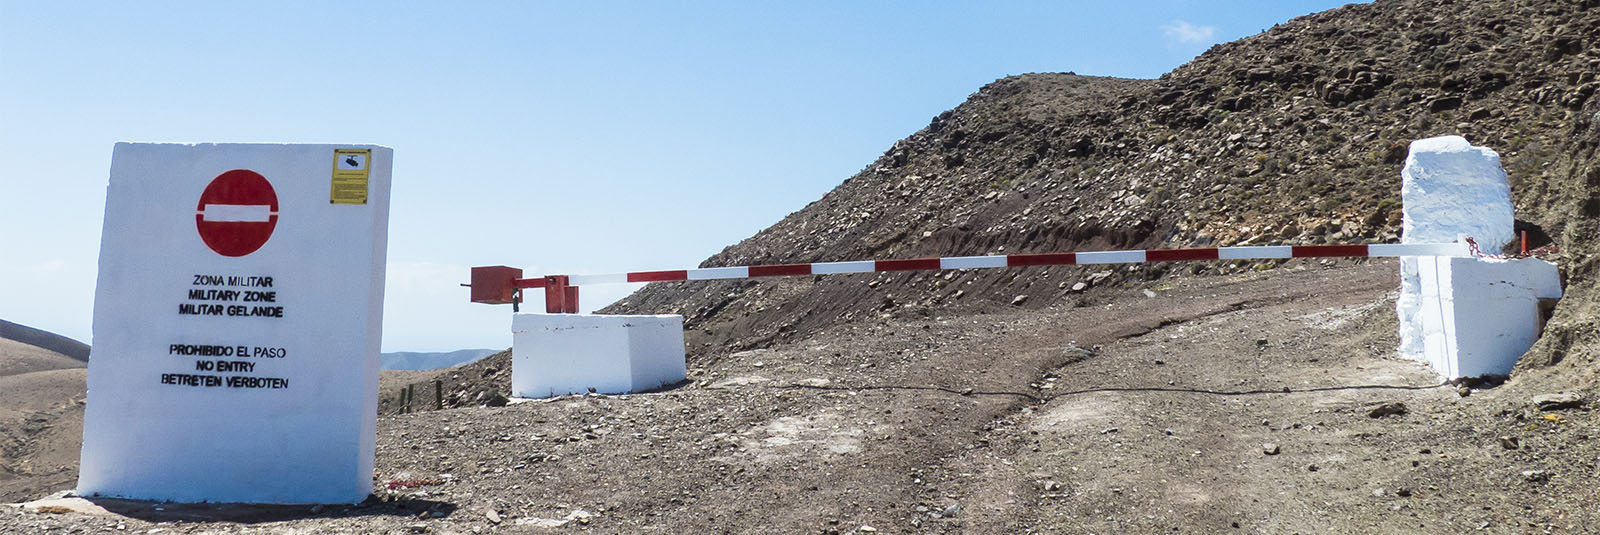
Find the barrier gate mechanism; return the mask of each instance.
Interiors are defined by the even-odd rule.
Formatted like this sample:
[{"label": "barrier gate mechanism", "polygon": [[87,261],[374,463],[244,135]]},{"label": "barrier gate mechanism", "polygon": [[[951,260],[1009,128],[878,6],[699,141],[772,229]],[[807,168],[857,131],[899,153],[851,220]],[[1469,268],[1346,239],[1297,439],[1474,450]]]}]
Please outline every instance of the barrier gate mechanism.
[{"label": "barrier gate mechanism", "polygon": [[[1401,244],[1266,246],[1077,252],[856,261],[664,270],[595,275],[554,275],[523,279],[521,269],[502,266],[472,268],[472,302],[519,305],[527,288],[544,288],[547,314],[516,314],[513,321],[513,395],[517,395],[523,353],[533,355],[530,374],[544,381],[554,375],[555,386],[532,388],[542,396],[571,388],[560,376],[577,377],[575,361],[596,354],[620,363],[605,371],[617,385],[630,372],[633,387],[682,380],[682,343],[653,339],[657,323],[674,322],[681,327],[682,316],[602,316],[578,314],[578,287],[590,284],[683,281],[902,271],[1185,261],[1340,257],[1399,257],[1400,289],[1396,302],[1401,356],[1426,363],[1444,379],[1509,373],[1517,360],[1537,340],[1552,304],[1564,294],[1556,265],[1529,255],[1525,236],[1522,255],[1495,256],[1479,250],[1497,251],[1514,240],[1514,221],[1509,184],[1496,151],[1473,145],[1460,136],[1443,136],[1413,141],[1402,172],[1402,240]],[[651,368],[665,358],[673,361],[670,368]],[[569,383],[593,381],[586,375]],[[610,328],[604,338],[591,336]]]},{"label": "barrier gate mechanism", "polygon": [[539,398],[584,392],[635,393],[681,382],[687,376],[681,315],[579,315],[578,293],[580,285],[622,283],[685,281],[901,271],[1184,261],[1346,257],[1468,257],[1472,252],[1466,240],[1456,243],[1286,246],[1264,246],[1075,252],[854,261],[663,270],[595,275],[552,275],[523,279],[521,269],[504,266],[472,267],[471,301],[490,304],[513,304],[514,311],[528,288],[543,288],[547,313],[513,315],[512,397]]},{"label": "barrier gate mechanism", "polygon": [[471,269],[471,302],[517,305],[523,301],[523,290],[541,287],[545,292],[546,312],[552,314],[578,313],[579,286],[594,284],[685,281],[925,270],[971,269],[1037,266],[1076,265],[1186,261],[1351,257],[1408,257],[1431,256],[1460,257],[1475,256],[1467,243],[1425,243],[1419,244],[1293,245],[1077,252],[898,259],[723,267],[633,272],[593,275],[552,275],[523,279],[521,269],[504,266],[475,267]]}]

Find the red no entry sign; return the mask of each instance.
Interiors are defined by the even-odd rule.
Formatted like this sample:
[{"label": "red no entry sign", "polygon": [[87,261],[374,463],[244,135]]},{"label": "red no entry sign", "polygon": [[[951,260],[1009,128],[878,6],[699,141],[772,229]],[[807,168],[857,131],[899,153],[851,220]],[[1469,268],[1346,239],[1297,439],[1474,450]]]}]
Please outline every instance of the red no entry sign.
[{"label": "red no entry sign", "polygon": [[214,178],[201,194],[196,211],[196,223],[199,234],[206,245],[220,255],[238,257],[253,253],[265,244],[271,236],[277,222],[279,206],[275,191],[267,179],[253,170],[237,169],[225,172]]}]

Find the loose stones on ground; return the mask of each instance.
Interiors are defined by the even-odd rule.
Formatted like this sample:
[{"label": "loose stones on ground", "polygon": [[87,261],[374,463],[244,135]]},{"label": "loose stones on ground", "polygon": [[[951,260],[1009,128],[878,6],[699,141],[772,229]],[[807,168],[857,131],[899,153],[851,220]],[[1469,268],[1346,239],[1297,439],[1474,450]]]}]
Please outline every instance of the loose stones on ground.
[{"label": "loose stones on ground", "polygon": [[1551,411],[1578,408],[1582,406],[1582,398],[1578,394],[1569,392],[1546,394],[1533,396],[1531,399],[1532,403],[1541,411]]}]

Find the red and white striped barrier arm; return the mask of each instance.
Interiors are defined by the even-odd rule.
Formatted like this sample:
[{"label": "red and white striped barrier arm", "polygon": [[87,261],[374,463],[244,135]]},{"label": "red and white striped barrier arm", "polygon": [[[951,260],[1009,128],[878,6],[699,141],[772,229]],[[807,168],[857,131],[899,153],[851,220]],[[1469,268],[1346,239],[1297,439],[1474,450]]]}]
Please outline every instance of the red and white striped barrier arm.
[{"label": "red and white striped barrier arm", "polygon": [[1075,265],[1185,261],[1342,257],[1459,256],[1469,256],[1467,246],[1459,243],[1431,244],[1312,245],[1306,246],[1245,246],[1233,247],[1080,252],[971,256],[890,260],[877,260],[724,267],[633,272],[593,275],[570,275],[569,284],[576,286],[600,284],[733,279],[762,277],[956,269],[975,269],[1032,266]]},{"label": "red and white striped barrier arm", "polygon": [[1081,265],[1183,261],[1312,258],[1343,257],[1471,256],[1473,252],[1467,243],[1434,243],[1426,244],[1319,245],[1301,246],[1241,246],[1233,247],[1077,252],[831,262],[646,271],[593,275],[551,275],[524,279],[520,269],[503,266],[474,267],[472,273],[471,301],[489,304],[519,304],[522,299],[521,291],[530,288],[544,288],[548,313],[577,313],[580,285],[735,279],[778,276],[792,276],[953,269],[976,269],[1033,266]]}]

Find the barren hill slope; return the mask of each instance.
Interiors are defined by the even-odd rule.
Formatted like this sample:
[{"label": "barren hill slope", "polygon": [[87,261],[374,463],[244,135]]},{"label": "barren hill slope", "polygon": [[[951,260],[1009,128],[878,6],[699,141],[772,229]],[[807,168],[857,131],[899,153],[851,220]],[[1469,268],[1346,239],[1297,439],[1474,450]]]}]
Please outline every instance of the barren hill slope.
[{"label": "barren hill slope", "polygon": [[[1031,74],[999,79],[895,146],[823,198],[703,262],[702,266],[1167,246],[1394,241],[1398,233],[1399,171],[1410,140],[1454,133],[1500,151],[1512,182],[1519,218],[1545,228],[1563,248],[1573,296],[1558,308],[1551,332],[1530,363],[1565,361],[1577,369],[1592,370],[1597,347],[1594,326],[1596,220],[1600,215],[1600,176],[1595,153],[1600,134],[1600,47],[1600,3],[1592,1],[1470,2],[1412,0],[1353,5],[1296,19],[1255,36],[1219,46],[1155,81],[1133,81],[1058,74]],[[1087,268],[838,276],[826,278],[654,284],[604,312],[683,313],[697,358],[706,359],[875,315],[928,314],[932,310],[992,310],[1027,295],[1021,306],[1035,308],[1070,301],[1073,282],[1158,279],[1172,269],[1229,272],[1249,265],[1136,265],[1091,278]]]},{"label": "barren hill slope", "polygon": [[0,377],[50,370],[85,367],[85,362],[39,347],[7,339],[0,339]]},{"label": "barren hill slope", "polygon": [[59,335],[0,320],[0,501],[52,491],[71,484],[75,477],[85,385],[85,361],[45,348],[54,347],[70,351],[87,350],[87,346]]},{"label": "barren hill slope", "polygon": [[3,320],[0,320],[0,340],[8,340],[32,346],[75,359],[81,363],[87,361],[90,347],[86,344],[61,335]]},{"label": "barren hill slope", "polygon": [[[1352,5],[1295,19],[1255,36],[1220,45],[1156,80],[1132,80],[1053,73],[1016,75],[988,84],[815,202],[699,264],[703,266],[1181,246],[1395,242],[1399,232],[1399,174],[1410,140],[1455,133],[1499,151],[1511,181],[1518,219],[1546,230],[1562,249],[1557,260],[1570,284],[1545,337],[1524,361],[1523,374],[1557,386],[1595,385],[1600,346],[1597,240],[1600,236],[1600,103],[1600,2],[1403,0]],[[692,365],[713,366],[729,353],[802,337],[825,327],[878,316],[905,317],[1001,310],[1014,305],[1034,309],[1081,300],[1073,287],[1157,280],[1175,273],[1232,273],[1274,267],[1274,261],[876,274],[652,284],[604,312],[684,314]],[[474,364],[452,383],[455,406],[481,404],[506,378],[510,356],[496,355]]]},{"label": "barren hill slope", "polygon": [[56,354],[57,359],[77,364],[77,366],[57,366],[0,376],[0,502],[39,495],[71,486],[76,477],[76,470],[81,433],[86,371],[81,363]]}]

